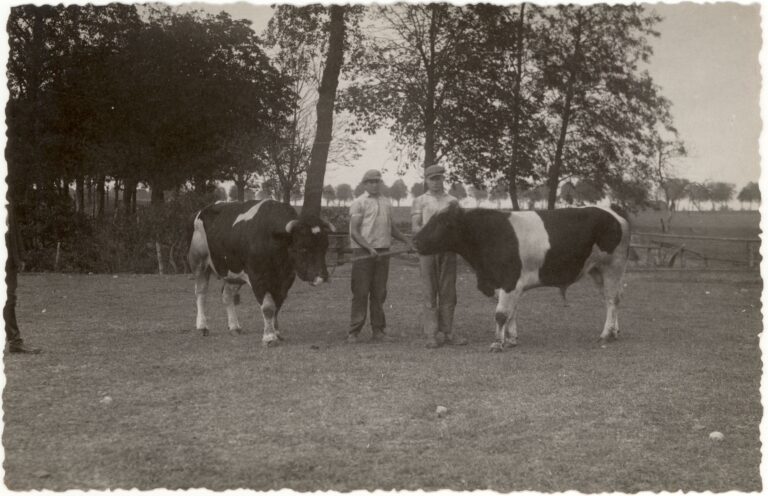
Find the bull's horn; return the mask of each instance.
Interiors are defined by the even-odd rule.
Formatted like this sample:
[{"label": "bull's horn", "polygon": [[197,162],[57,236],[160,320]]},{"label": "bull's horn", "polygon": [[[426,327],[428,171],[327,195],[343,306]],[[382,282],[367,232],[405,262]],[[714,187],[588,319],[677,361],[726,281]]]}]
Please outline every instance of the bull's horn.
[{"label": "bull's horn", "polygon": [[298,219],[293,219],[287,223],[285,228],[287,233],[291,233],[291,232],[299,223]]},{"label": "bull's horn", "polygon": [[324,219],[321,219],[321,220],[328,228],[331,232],[335,233],[336,231],[336,230],[335,226],[331,223]]}]

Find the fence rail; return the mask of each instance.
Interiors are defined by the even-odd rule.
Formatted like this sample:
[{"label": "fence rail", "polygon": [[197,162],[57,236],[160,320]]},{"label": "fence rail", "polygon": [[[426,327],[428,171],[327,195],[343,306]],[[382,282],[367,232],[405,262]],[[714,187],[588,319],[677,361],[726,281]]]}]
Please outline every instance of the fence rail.
[{"label": "fence rail", "polygon": [[665,268],[694,269],[742,269],[753,270],[759,267],[760,259],[759,248],[761,242],[759,238],[731,237],[722,237],[665,233],[637,232],[632,235],[633,262],[637,262],[631,267],[644,270]]}]

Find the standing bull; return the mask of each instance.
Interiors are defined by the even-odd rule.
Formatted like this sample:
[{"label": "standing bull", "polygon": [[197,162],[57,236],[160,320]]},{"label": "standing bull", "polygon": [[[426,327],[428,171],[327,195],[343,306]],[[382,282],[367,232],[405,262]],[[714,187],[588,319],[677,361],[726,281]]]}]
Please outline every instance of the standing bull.
[{"label": "standing bull", "polygon": [[219,203],[205,207],[194,216],[192,237],[187,258],[196,276],[195,290],[197,303],[197,318],[196,327],[204,336],[209,334],[205,310],[205,301],[210,275],[214,274],[225,281],[221,297],[226,306],[230,331],[242,333],[235,307],[239,300],[239,290],[244,283],[250,286],[262,311],[264,322],[263,345],[268,346],[281,339],[278,328],[277,315],[296,276],[316,286],[328,279],[325,257],[328,245],[328,232],[334,230],[332,225],[314,216],[306,215],[299,217],[291,206],[271,200]]},{"label": "standing bull", "polygon": [[630,229],[624,212],[612,205],[611,210],[595,207],[571,208],[546,211],[527,211],[507,213],[484,209],[466,211],[457,206],[452,206],[433,217],[413,240],[418,252],[426,255],[449,251],[459,253],[476,272],[478,289],[487,296],[493,296],[495,290],[500,289],[496,311],[496,340],[491,347],[491,351],[501,351],[506,345],[515,346],[517,341],[516,312],[518,303],[523,291],[542,286],[559,287],[564,296],[566,288],[588,273],[602,290],[607,308],[607,316],[600,340],[616,339],[619,333],[618,310],[630,241]]}]

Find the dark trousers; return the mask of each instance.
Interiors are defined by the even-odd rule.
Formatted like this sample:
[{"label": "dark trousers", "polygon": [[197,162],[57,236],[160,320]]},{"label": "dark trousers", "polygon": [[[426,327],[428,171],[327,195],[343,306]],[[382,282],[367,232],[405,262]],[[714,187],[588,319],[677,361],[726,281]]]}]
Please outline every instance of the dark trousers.
[{"label": "dark trousers", "polygon": [[16,299],[17,277],[17,269],[9,254],[6,264],[6,275],[5,279],[7,287],[7,300],[3,310],[3,314],[5,322],[6,339],[11,344],[22,344],[22,340],[16,318]]},{"label": "dark trousers", "polygon": [[[386,326],[383,306],[387,295],[387,286],[389,266],[389,257],[383,257],[355,261],[352,266],[351,281],[352,298],[350,334],[358,334],[366,322],[367,312],[370,307],[370,316],[371,327],[374,333],[383,332]],[[367,250],[357,248],[353,250],[353,257],[363,256],[368,254]],[[388,249],[376,249],[381,253],[389,251]]]}]

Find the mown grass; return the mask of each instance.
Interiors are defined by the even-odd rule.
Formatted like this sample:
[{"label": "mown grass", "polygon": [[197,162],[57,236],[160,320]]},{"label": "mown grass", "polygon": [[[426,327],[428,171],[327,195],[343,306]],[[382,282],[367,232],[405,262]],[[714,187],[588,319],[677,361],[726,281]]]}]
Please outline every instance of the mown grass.
[{"label": "mown grass", "polygon": [[[205,338],[194,331],[193,281],[187,276],[108,276],[26,275],[21,278],[19,317],[26,340],[45,349],[40,356],[6,356],[5,427],[4,433],[6,484],[13,490],[89,488],[230,488],[318,490],[385,489],[473,489],[559,491],[760,490],[760,441],[760,280],[748,274],[630,274],[626,283],[622,338],[604,349],[596,342],[605,314],[595,288],[585,280],[569,290],[570,307],[564,307],[556,290],[540,289],[525,295],[519,316],[520,346],[501,354],[489,354],[494,303],[475,290],[474,275],[461,271],[456,326],[471,340],[467,347],[424,350],[418,328],[419,300],[417,268],[396,258],[390,276],[387,323],[398,336],[394,344],[344,343],[349,307],[349,265],[338,268],[330,285],[316,289],[297,281],[280,319],[288,340],[274,350],[261,348],[261,319],[251,294],[244,294],[240,314],[248,335],[229,335],[215,288],[209,298],[212,335]],[[708,433],[717,430],[726,436],[720,444],[709,440]],[[434,414],[438,404],[450,409],[443,419]]]}]

